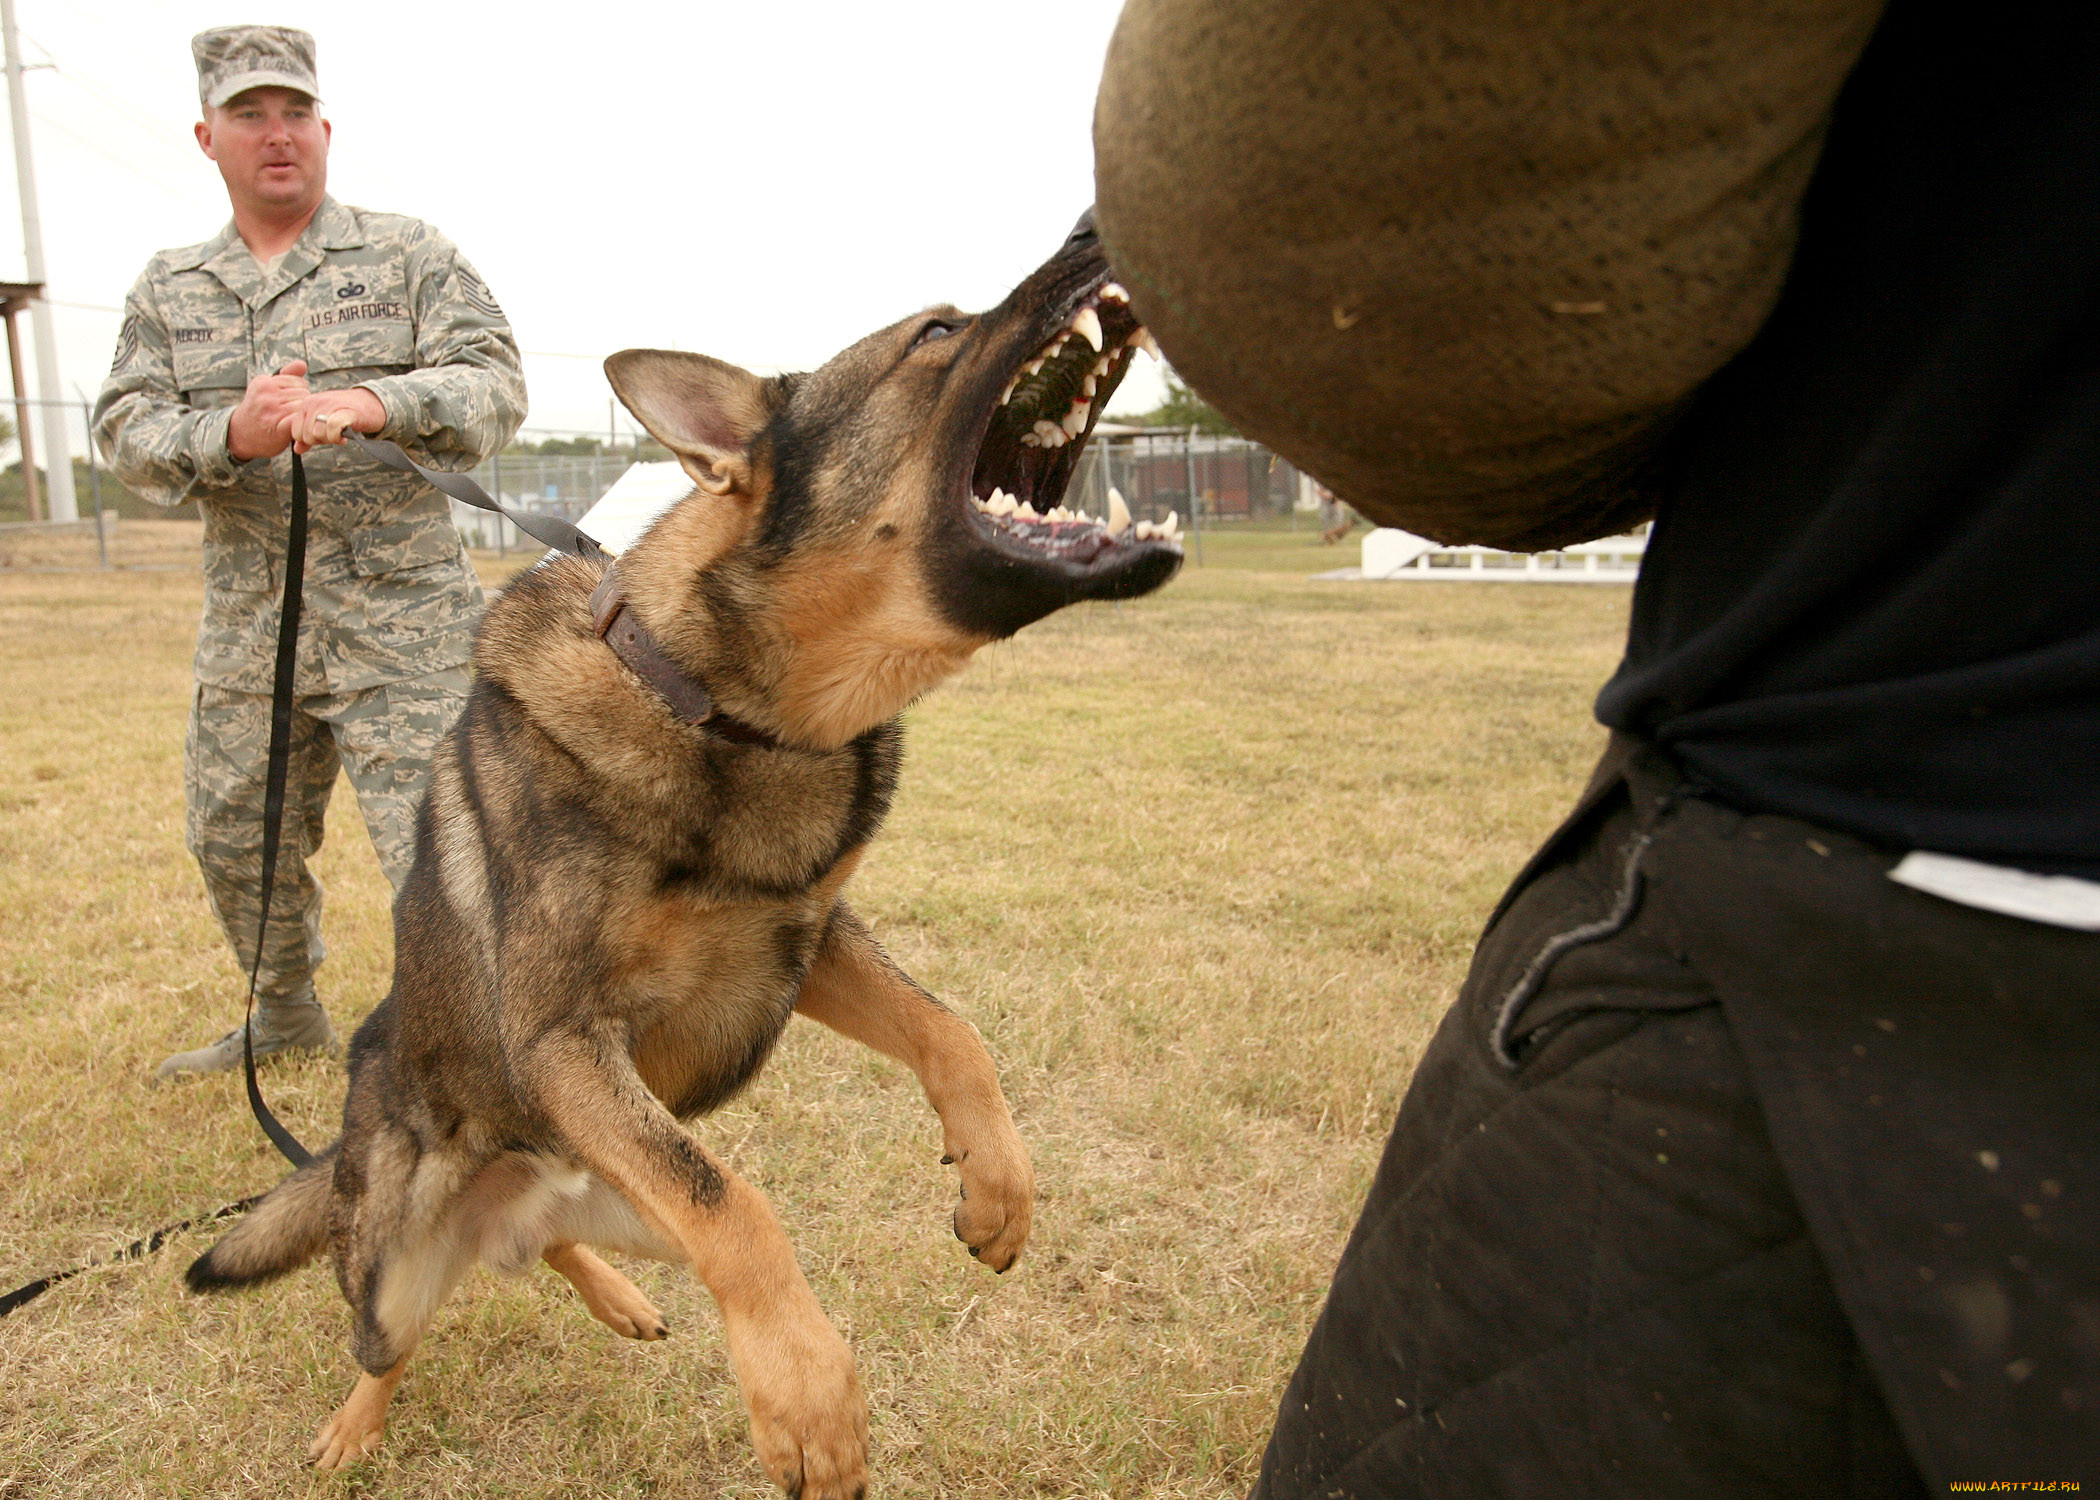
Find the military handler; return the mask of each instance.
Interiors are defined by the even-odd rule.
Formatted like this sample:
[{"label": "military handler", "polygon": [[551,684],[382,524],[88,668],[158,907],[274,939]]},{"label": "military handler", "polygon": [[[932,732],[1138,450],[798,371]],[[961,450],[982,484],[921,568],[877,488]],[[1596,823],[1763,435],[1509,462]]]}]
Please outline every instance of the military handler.
[{"label": "military handler", "polygon": [[[284,834],[259,978],[254,1053],[332,1045],[334,1032],[314,990],[323,894],[305,859],[321,845],[323,816],[339,767],[348,771],[384,872],[398,888],[412,862],[414,821],[435,746],[464,703],[473,630],[483,601],[441,494],[342,445],[346,428],[387,437],[433,468],[467,469],[498,449],[522,422],[526,399],[517,349],[501,307],[445,236],[415,219],[342,206],[325,193],[331,125],[320,113],[313,37],[294,28],[238,25],[193,38],[203,114],[195,138],[225,180],[233,221],[207,242],[156,254],[129,294],[116,356],[96,407],[96,436],[120,480],[155,504],[198,500],[204,517],[205,598],[185,759],[186,843],[200,863],[215,911],[245,971],[255,957],[274,652],[287,543],[292,453],[303,453],[310,484],[310,522]],[[238,1026],[213,1044],[166,1058],[156,1076],[239,1068],[243,1050]]]}]

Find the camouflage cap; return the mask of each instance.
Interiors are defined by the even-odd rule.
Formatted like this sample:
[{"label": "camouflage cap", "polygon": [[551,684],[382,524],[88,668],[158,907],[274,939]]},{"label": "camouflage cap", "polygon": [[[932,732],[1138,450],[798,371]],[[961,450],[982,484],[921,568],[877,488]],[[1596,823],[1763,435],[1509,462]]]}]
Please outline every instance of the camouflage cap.
[{"label": "camouflage cap", "polygon": [[263,25],[240,25],[213,29],[192,37],[192,50],[198,71],[200,98],[206,108],[218,108],[244,90],[268,86],[290,88],[318,99],[315,40],[310,33],[295,28]]}]

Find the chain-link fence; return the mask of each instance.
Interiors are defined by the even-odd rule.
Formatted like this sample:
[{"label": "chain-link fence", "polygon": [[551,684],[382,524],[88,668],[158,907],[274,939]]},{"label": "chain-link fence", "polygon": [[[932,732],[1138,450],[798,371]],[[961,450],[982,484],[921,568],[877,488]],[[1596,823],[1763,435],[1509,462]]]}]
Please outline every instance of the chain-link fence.
[{"label": "chain-link fence", "polygon": [[[1109,486],[1121,492],[1135,519],[1162,521],[1173,511],[1185,526],[1282,516],[1314,507],[1311,485],[1294,466],[1257,443],[1242,438],[1163,430],[1132,429],[1111,423],[1111,431],[1097,434],[1082,454],[1066,493],[1065,506],[1105,517]],[[507,455],[474,469],[473,478],[508,506],[578,520],[633,463],[632,454],[576,457]],[[526,544],[512,523],[455,503],[455,521],[469,545],[503,550]]]},{"label": "chain-link fence", "polygon": [[[199,520],[194,502],[170,509],[146,502],[117,484],[90,442],[90,405],[86,400],[48,403],[32,399],[13,407],[18,419],[27,414],[34,469],[25,477],[18,432],[13,461],[0,471],[0,567],[179,567],[194,554],[195,540],[180,523]],[[1106,423],[1081,455],[1064,502],[1070,507],[1106,516],[1108,487],[1119,489],[1135,518],[1162,521],[1171,510],[1186,527],[1283,515],[1313,506],[1312,486],[1293,465],[1246,439]],[[476,482],[514,509],[579,519],[637,459],[638,449],[579,454],[506,452],[471,471]],[[56,407],[67,421],[77,521],[66,527],[53,523],[42,407]],[[510,524],[488,513],[454,503],[454,520],[468,546],[502,552],[536,545]]]},{"label": "chain-link fence", "polygon": [[1097,434],[1081,457],[1064,504],[1104,516],[1107,487],[1116,487],[1137,519],[1164,520],[1169,510],[1178,514],[1185,525],[1286,515],[1310,505],[1310,488],[1293,465],[1259,444],[1245,439],[1164,429],[1116,429]]},{"label": "chain-link fence", "polygon": [[[591,455],[500,455],[472,470],[472,477],[485,491],[513,510],[554,515],[575,522],[636,462],[634,455],[614,452]],[[468,546],[506,552],[521,545],[538,548],[539,544],[523,536],[512,522],[455,501],[452,506],[454,521]]]}]

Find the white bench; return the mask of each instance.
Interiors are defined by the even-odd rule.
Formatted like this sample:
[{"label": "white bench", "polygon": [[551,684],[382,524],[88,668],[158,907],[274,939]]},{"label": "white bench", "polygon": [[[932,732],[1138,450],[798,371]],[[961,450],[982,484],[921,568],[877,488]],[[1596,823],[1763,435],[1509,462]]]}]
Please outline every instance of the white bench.
[{"label": "white bench", "polygon": [[1443,546],[1393,527],[1371,530],[1361,543],[1361,578],[1368,580],[1421,580],[1571,583],[1627,583],[1636,578],[1647,541],[1646,533],[1606,538],[1537,553],[1518,553],[1478,546]]}]

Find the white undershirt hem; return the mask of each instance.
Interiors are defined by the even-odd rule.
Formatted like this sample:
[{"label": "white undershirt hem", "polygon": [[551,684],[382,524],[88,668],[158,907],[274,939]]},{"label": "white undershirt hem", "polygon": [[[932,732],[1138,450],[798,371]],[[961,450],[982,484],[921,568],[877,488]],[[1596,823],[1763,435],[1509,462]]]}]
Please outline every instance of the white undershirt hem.
[{"label": "white undershirt hem", "polygon": [[2043,875],[1932,852],[1912,851],[1889,872],[1890,880],[1957,903],[2036,922],[2083,931],[2100,931],[2100,883],[2067,876]]}]

